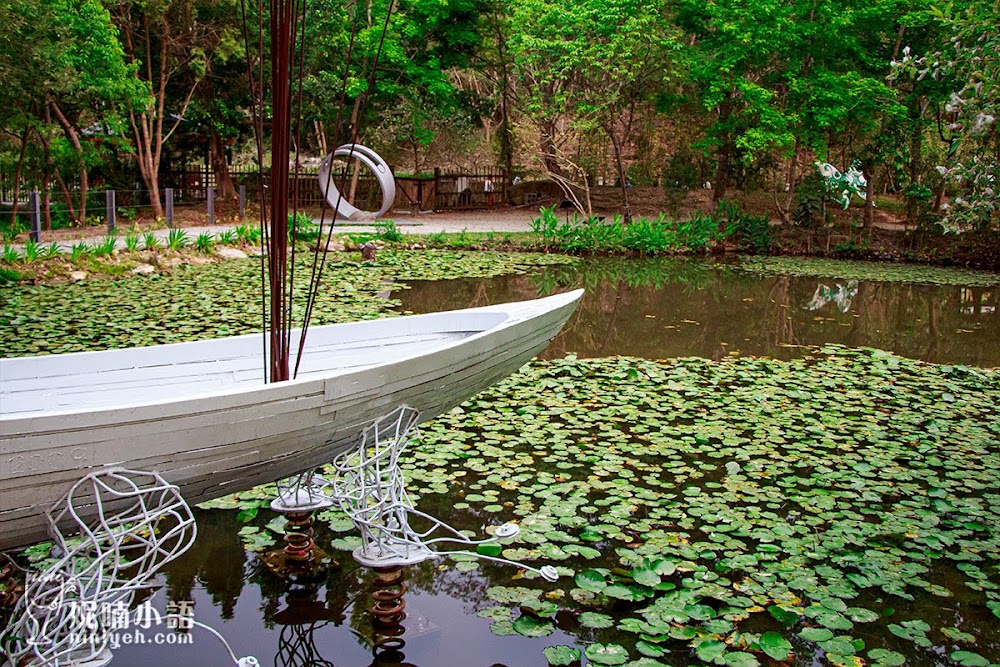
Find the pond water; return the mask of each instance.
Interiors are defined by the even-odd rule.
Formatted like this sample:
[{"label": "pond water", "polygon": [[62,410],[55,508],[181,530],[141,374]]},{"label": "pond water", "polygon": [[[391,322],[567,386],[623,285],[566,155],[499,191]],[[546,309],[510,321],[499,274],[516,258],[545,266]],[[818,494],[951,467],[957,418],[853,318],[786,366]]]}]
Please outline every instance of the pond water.
[{"label": "pond water", "polygon": [[[977,382],[996,393],[996,378],[964,380],[933,371],[964,408],[950,427],[963,438],[942,436],[942,452],[953,446],[963,465],[939,462],[918,433],[935,430],[933,409],[912,421],[888,410],[872,419],[875,425],[837,446],[831,434],[815,452],[776,430],[775,412],[824,413],[823,407],[787,389],[808,384],[814,376],[855,400],[807,424],[811,432],[898,397],[910,384],[918,395],[924,366],[871,354],[848,358],[861,369],[856,387],[837,357],[809,357],[828,344],[875,347],[936,364],[1000,367],[1000,287],[759,275],[729,266],[682,260],[590,260],[573,267],[549,267],[530,275],[420,282],[394,295],[409,312],[426,312],[512,301],[581,286],[588,290],[579,310],[542,358],[626,356],[652,360],[701,356],[724,364],[624,361],[547,365],[460,414],[428,428],[423,437],[445,453],[418,448],[411,471],[420,508],[473,532],[510,519],[540,516],[543,526],[527,533],[570,544],[554,563],[577,571],[602,565],[600,591],[616,577],[630,584],[616,549],[637,549],[657,527],[686,537],[666,548],[681,566],[654,574],[661,589],[625,588],[601,604],[591,604],[570,575],[553,585],[513,578],[513,569],[485,564],[473,570],[447,560],[408,568],[403,649],[373,657],[370,614],[373,579],[343,551],[330,550],[340,564],[315,583],[288,590],[243,545],[236,511],[198,510],[199,538],[194,549],[169,567],[153,606],[193,602],[195,618],[221,631],[239,655],[255,655],[265,665],[543,666],[545,647],[622,644],[637,666],[710,664],[715,636],[733,644],[715,665],[880,665],[984,665],[1000,661],[1000,601],[992,614],[986,604],[1000,579],[998,432],[989,399],[976,404]],[[820,544],[802,546],[795,535],[861,535],[879,512],[899,522],[872,538],[872,569],[833,571]],[[121,646],[115,665],[226,665],[222,644],[197,629],[191,646]],[[556,605],[537,638],[511,634],[508,621],[526,613],[494,586],[535,588],[550,593]],[[700,635],[661,631],[642,608],[675,584],[701,592],[679,612]],[[684,400],[705,401],[689,415],[671,394],[640,388],[656,375],[707,383],[701,395],[688,388]],[[758,650],[738,651],[741,634],[788,637],[792,656],[781,664]],[[765,595],[731,574],[742,566],[760,583],[798,567],[804,577]],[[680,416],[650,429],[676,432],[677,448],[656,449],[643,426],[675,410]],[[722,526],[729,492],[753,534]],[[636,616],[652,623],[639,634],[604,628],[606,613],[616,622]],[[737,614],[732,592],[778,611]],[[885,371],[901,365],[913,376],[882,394]],[[801,366],[759,365],[734,359],[751,355],[800,360]],[[937,508],[947,519],[925,535],[915,521]],[[317,540],[322,546],[351,533],[319,522]],[[790,631],[780,623],[781,608],[810,608]],[[565,516],[600,516],[592,538],[579,523],[556,521]],[[915,440],[925,460],[895,442],[896,427]],[[529,405],[526,415],[497,407],[508,394]],[[524,440],[508,454],[488,451],[516,433]],[[927,506],[899,510],[908,494],[929,495]],[[623,498],[611,489],[616,478],[644,492]],[[741,386],[741,378],[774,374],[765,396],[760,383]],[[825,453],[856,472],[823,471]],[[962,546],[955,560],[937,559],[942,544]],[[886,579],[881,588],[863,587],[856,575],[876,582],[875,569]],[[782,544],[782,559],[766,565],[771,544]],[[250,524],[262,528],[274,515],[263,509]],[[471,456],[464,450],[486,438],[485,453]],[[506,603],[492,618],[476,616],[499,601]],[[880,443],[891,442],[885,462],[877,462]],[[563,497],[553,503],[551,489],[569,484]],[[831,636],[799,632],[815,623]],[[601,397],[602,387],[620,377],[621,385]],[[801,499],[814,489],[833,500]],[[645,663],[636,646],[641,635],[648,651]],[[768,450],[755,443],[777,432]],[[577,384],[595,397],[573,396]],[[602,664],[621,664],[611,650]],[[759,402],[761,415],[741,416]],[[686,495],[683,506],[661,500]],[[893,481],[869,472],[880,466]],[[881,400],[861,395],[869,386]],[[964,451],[963,437],[977,444]],[[530,406],[535,385],[541,397]],[[726,431],[736,421],[743,431]]]},{"label": "pond water", "polygon": [[556,359],[572,352],[584,357],[624,355],[655,359],[694,356],[716,359],[733,354],[793,358],[809,347],[833,343],[855,347],[868,346],[935,363],[958,363],[989,367],[1000,367],[1000,287],[865,281],[824,277],[764,276],[727,265],[680,259],[629,260],[595,259],[574,267],[549,267],[534,275],[512,275],[493,278],[414,282],[410,289],[396,294],[406,310],[423,313],[519,300],[576,287],[585,287],[587,292],[576,314],[542,356]]}]

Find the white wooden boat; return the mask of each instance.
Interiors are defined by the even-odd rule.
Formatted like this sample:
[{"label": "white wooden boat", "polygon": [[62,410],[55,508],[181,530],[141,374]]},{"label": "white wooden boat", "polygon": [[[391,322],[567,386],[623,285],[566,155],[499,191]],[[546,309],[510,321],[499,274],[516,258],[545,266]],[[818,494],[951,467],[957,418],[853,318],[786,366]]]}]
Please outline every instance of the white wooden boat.
[{"label": "white wooden boat", "polygon": [[365,424],[404,403],[418,410],[424,420],[442,413],[518,369],[546,346],[574,311],[582,290],[536,300],[447,312],[310,328],[298,379],[269,385],[263,382],[260,334],[142,348],[0,360],[0,550],[25,545],[46,538],[44,514],[79,477],[100,467],[118,466],[158,472],[177,486],[191,504],[286,477],[325,463],[353,442]]}]

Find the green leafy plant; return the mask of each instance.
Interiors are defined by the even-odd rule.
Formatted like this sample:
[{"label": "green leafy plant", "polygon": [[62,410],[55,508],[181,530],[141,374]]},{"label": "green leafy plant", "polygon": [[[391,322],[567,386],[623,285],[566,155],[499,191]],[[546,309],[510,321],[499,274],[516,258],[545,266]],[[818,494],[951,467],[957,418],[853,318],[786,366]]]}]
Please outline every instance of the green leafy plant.
[{"label": "green leafy plant", "polygon": [[24,223],[19,220],[14,220],[0,232],[0,237],[4,244],[10,244],[14,242],[17,236],[26,231],[27,227]]},{"label": "green leafy plant", "polygon": [[154,250],[161,246],[160,240],[154,232],[146,232],[143,236],[143,243],[144,249],[149,250]]},{"label": "green leafy plant", "polygon": [[190,244],[190,240],[185,230],[181,229],[171,229],[168,234],[167,245],[172,250],[181,250]]},{"label": "green leafy plant", "polygon": [[93,244],[93,256],[100,256],[111,255],[116,248],[117,238],[114,236],[106,236]]},{"label": "green leafy plant", "polygon": [[24,261],[30,263],[38,260],[42,251],[40,244],[33,239],[29,239],[24,245],[23,256]]},{"label": "green leafy plant", "polygon": [[238,238],[237,234],[232,228],[216,235],[216,239],[219,244],[226,245],[232,245],[236,243]]},{"label": "green leafy plant", "polygon": [[139,234],[134,232],[128,232],[125,237],[125,245],[127,250],[131,252],[138,250],[141,238]]},{"label": "green leafy plant", "polygon": [[198,235],[195,240],[195,246],[198,251],[209,255],[213,251],[215,242],[213,235],[210,233],[206,232]]},{"label": "green leafy plant", "polygon": [[9,244],[4,243],[3,252],[3,258],[5,262],[11,263],[15,263],[20,259],[20,255],[15,247]]},{"label": "green leafy plant", "polygon": [[136,207],[119,207],[117,210],[117,215],[124,220],[129,221],[135,220],[138,216]]},{"label": "green leafy plant", "polygon": [[71,261],[75,262],[82,258],[92,254],[92,248],[84,242],[80,242],[72,245],[70,255]]},{"label": "green leafy plant", "polygon": [[319,226],[313,222],[311,218],[303,212],[299,211],[294,214],[289,214],[288,225],[288,230],[289,238],[304,241],[310,241],[318,239],[319,235]]},{"label": "green leafy plant", "polygon": [[261,239],[261,232],[259,228],[240,224],[234,230],[239,242],[250,245],[258,245]]},{"label": "green leafy plant", "polygon": [[404,237],[401,231],[396,226],[393,220],[381,220],[376,222],[375,226],[378,237],[383,240],[391,242],[397,242],[402,241]]},{"label": "green leafy plant", "polygon": [[42,256],[47,259],[50,259],[55,257],[61,253],[61,248],[57,242],[51,242],[42,252]]},{"label": "green leafy plant", "polygon": [[15,270],[4,267],[0,267],[0,284],[13,283],[19,282],[24,278],[21,274]]}]

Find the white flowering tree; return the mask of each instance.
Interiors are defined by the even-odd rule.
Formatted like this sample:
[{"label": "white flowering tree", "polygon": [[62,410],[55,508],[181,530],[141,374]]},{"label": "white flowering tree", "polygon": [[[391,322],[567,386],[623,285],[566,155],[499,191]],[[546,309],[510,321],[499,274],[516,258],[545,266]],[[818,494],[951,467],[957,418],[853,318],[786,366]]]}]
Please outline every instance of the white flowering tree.
[{"label": "white flowering tree", "polygon": [[939,50],[923,55],[911,53],[909,48],[904,49],[902,60],[894,64],[894,75],[923,79],[927,77],[950,84],[952,92],[944,110],[947,122],[944,128],[949,146],[945,163],[937,167],[938,171],[958,192],[945,210],[944,222],[946,229],[957,231],[976,229],[1000,229],[1000,136],[997,119],[1000,114],[1000,23],[996,20],[1000,11],[1000,3],[995,0],[976,0],[960,11],[951,3],[930,8],[935,20],[943,29],[944,40]]}]

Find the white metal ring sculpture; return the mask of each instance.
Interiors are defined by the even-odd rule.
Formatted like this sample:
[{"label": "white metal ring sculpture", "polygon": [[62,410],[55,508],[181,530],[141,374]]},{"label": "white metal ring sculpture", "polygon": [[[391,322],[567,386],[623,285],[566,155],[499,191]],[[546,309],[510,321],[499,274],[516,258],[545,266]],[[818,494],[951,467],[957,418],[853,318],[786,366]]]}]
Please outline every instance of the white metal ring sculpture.
[{"label": "white metal ring sculpture", "polygon": [[[395,198],[395,180],[389,165],[372,149],[356,144],[343,144],[321,162],[318,177],[321,191],[338,217],[349,220],[360,220],[378,218],[385,214],[393,205]],[[377,212],[362,211],[351,204],[341,195],[331,175],[331,165],[335,157],[356,158],[368,167],[374,174],[380,186],[382,197],[381,206]]]}]

